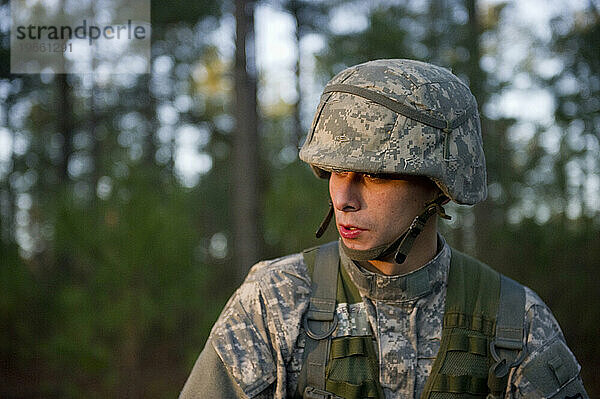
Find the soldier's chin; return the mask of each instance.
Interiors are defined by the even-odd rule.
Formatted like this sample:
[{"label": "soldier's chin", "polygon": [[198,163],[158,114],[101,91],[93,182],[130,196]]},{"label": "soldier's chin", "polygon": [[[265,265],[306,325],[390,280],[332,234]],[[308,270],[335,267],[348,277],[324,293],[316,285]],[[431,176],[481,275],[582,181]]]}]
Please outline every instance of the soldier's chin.
[{"label": "soldier's chin", "polygon": [[345,238],[342,236],[341,238],[345,246],[350,249],[355,250],[363,251],[365,250],[369,250],[375,247],[376,246],[365,242],[359,238]]}]

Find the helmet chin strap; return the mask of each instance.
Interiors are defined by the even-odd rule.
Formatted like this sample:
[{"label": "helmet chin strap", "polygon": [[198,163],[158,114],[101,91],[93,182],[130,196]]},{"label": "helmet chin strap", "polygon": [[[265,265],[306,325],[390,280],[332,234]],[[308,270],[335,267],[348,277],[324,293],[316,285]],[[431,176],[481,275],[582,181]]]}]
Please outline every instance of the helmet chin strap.
[{"label": "helmet chin strap", "polygon": [[[428,220],[436,213],[445,219],[452,219],[445,212],[443,205],[449,200],[446,195],[442,194],[434,199],[426,203],[423,211],[414,218],[409,228],[394,241],[392,243],[380,245],[367,250],[358,250],[349,248],[341,241],[342,248],[348,257],[356,261],[381,260],[388,258],[390,254],[394,253],[394,261],[401,265],[406,259],[419,234],[423,231]],[[323,234],[330,222],[334,212],[332,202],[330,201],[329,211],[319,228],[316,234],[318,239]]]},{"label": "helmet chin strap", "polygon": [[319,227],[315,234],[316,238],[320,238],[324,233],[329,225],[330,222],[334,214],[334,209],[333,204],[331,198],[329,201],[329,207],[328,212],[323,220],[319,226]]}]

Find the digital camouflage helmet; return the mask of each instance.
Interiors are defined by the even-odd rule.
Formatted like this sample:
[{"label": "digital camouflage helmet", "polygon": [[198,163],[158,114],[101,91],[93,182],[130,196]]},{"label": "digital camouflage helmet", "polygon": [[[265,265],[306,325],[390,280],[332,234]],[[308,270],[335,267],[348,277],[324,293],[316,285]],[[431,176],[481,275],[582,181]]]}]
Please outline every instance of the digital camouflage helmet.
[{"label": "digital camouflage helmet", "polygon": [[427,177],[439,187],[444,195],[426,206],[424,212],[416,218],[411,228],[392,244],[361,253],[353,253],[355,259],[374,259],[403,246],[405,254],[397,253],[396,260],[403,261],[415,238],[420,233],[419,224],[423,226],[427,219],[436,212],[445,217],[441,204],[449,199],[461,204],[473,205],[485,199],[487,194],[486,171],[477,104],[468,87],[447,69],[419,61],[399,59],[371,61],[348,68],[337,74],[325,87],[310,130],[299,157],[309,164],[319,177],[328,178],[331,171],[338,170],[375,174],[411,175]]}]

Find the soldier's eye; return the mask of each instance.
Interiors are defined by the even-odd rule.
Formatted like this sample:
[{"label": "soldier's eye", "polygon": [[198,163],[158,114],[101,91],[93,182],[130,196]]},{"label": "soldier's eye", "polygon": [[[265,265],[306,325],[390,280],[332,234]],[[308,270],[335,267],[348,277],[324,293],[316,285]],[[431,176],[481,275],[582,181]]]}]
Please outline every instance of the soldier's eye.
[{"label": "soldier's eye", "polygon": [[367,179],[373,181],[378,181],[386,179],[386,176],[382,174],[370,173],[366,173],[362,175]]},{"label": "soldier's eye", "polygon": [[341,170],[337,170],[333,169],[331,173],[336,175],[339,176],[343,176],[348,174],[350,172]]},{"label": "soldier's eye", "polygon": [[364,173],[363,175],[365,179],[375,182],[381,182],[395,180],[406,180],[410,178],[407,176],[390,174],[386,173]]}]

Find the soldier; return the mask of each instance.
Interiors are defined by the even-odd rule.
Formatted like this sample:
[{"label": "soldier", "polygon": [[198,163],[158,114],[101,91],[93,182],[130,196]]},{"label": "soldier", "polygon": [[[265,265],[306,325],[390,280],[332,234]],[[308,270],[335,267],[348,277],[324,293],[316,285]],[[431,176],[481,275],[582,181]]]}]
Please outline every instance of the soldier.
[{"label": "soldier", "polygon": [[309,133],[299,155],[319,177],[329,179],[330,210],[317,234],[322,234],[334,214],[340,241],[255,265],[223,310],[182,392],[180,398],[456,398],[588,398],[580,377],[580,368],[550,310],[534,292],[450,247],[437,231],[437,216],[448,218],[442,206],[450,200],[470,206],[486,199],[486,170],[476,101],[467,87],[447,69],[410,60],[376,60],[340,71],[326,86]]}]

